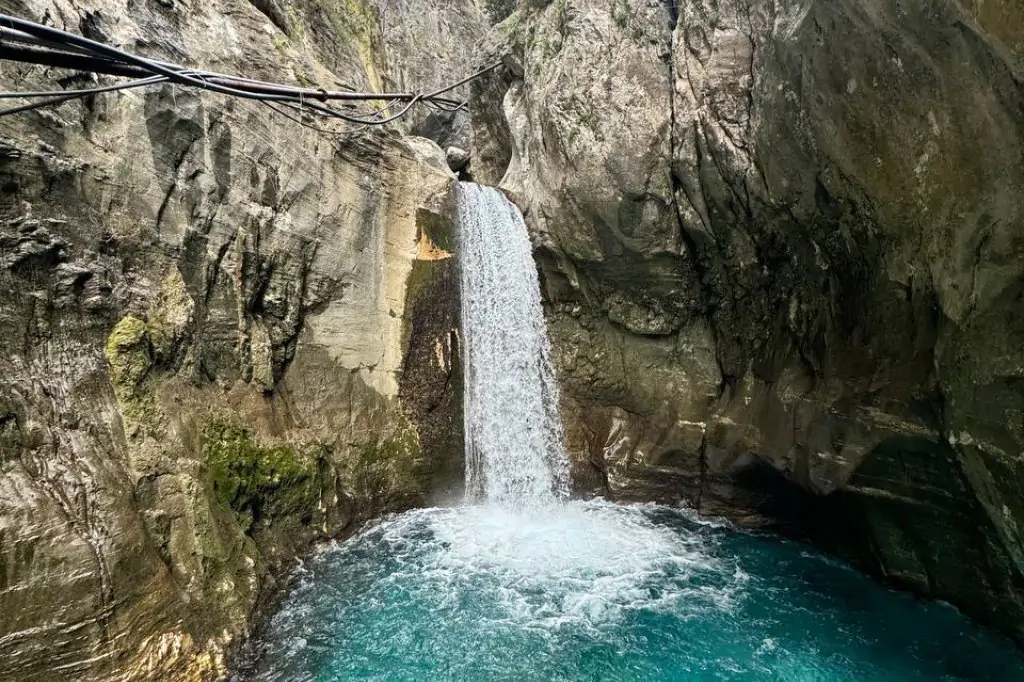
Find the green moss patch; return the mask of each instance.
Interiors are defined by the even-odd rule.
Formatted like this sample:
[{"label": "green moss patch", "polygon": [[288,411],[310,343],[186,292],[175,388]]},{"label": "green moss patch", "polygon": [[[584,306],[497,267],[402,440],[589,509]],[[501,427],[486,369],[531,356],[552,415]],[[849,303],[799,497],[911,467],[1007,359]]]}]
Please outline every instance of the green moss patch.
[{"label": "green moss patch", "polygon": [[368,507],[377,508],[399,506],[410,503],[421,494],[420,478],[421,450],[418,436],[411,424],[403,422],[393,434],[358,444],[346,468],[347,475],[345,482],[350,496],[364,501]]},{"label": "green moss patch", "polygon": [[203,460],[210,474],[216,498],[223,506],[241,514],[250,514],[254,521],[265,516],[279,516],[294,513],[307,516],[315,507],[319,490],[318,461],[324,455],[322,447],[315,447],[309,452],[300,452],[288,445],[265,446],[255,441],[250,431],[244,427],[227,422],[217,421],[206,425],[202,431],[202,448]]},{"label": "green moss patch", "polygon": [[118,322],[107,339],[105,354],[109,364],[111,379],[124,423],[129,437],[143,433],[145,425],[152,426],[149,430],[155,435],[160,434],[154,396],[148,385],[148,379],[154,364],[153,354],[147,324],[140,319],[130,315]]},{"label": "green moss patch", "polygon": [[121,413],[129,437],[148,436],[161,438],[166,421],[157,406],[154,394],[158,370],[166,371],[181,363],[179,358],[193,319],[194,305],[179,271],[175,268],[163,281],[161,291],[151,304],[145,321],[133,315],[127,315],[118,322],[107,338],[105,354],[110,367],[110,376]]},{"label": "green moss patch", "polygon": [[108,337],[105,350],[107,359],[111,368],[112,379],[116,387],[134,390],[149,371],[152,365],[146,322],[129,314],[119,322]]},{"label": "green moss patch", "polygon": [[179,344],[186,333],[193,316],[195,306],[179,270],[175,268],[163,280],[160,293],[151,304],[148,313],[146,327],[155,358],[158,362],[166,363],[171,361]]}]

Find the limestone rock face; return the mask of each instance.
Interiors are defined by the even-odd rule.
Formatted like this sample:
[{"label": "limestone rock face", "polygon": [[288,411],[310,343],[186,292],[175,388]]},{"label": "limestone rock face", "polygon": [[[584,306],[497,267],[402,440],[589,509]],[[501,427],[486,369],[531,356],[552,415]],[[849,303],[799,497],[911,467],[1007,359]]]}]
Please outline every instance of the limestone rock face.
[{"label": "limestone rock face", "polygon": [[[429,93],[453,85],[471,74],[478,43],[486,33],[490,20],[477,0],[372,0],[379,10],[382,35],[390,56],[387,70],[389,90]],[[420,107],[402,121],[402,127],[413,134],[433,140],[446,150],[453,146],[468,151],[472,145],[472,128],[468,110],[450,111]],[[470,84],[465,84],[451,91],[450,96],[465,101],[470,95]],[[454,169],[462,170],[464,163]]]},{"label": "limestone rock face", "polygon": [[[373,514],[423,501],[452,487],[461,448],[457,333],[458,308],[439,254],[423,235],[451,228],[442,203],[454,178],[438,145],[394,131],[327,126],[326,133],[306,128],[258,104],[165,86],[98,96],[0,121],[0,680],[208,680],[224,673],[224,658],[249,630],[284,567],[315,539],[331,537]],[[65,28],[142,54],[256,78],[329,87],[383,88],[389,62],[413,57],[385,47],[378,9],[364,1],[157,2],[12,0],[0,3],[2,11]],[[89,86],[91,77],[4,62],[0,66],[0,88],[24,90]],[[429,404],[403,394],[412,377]],[[429,62],[446,74],[456,68],[436,59]]]},{"label": "limestone rock face", "polygon": [[510,68],[475,86],[475,169],[500,183],[524,210],[536,243],[581,486],[618,497],[680,501],[754,525],[782,527],[801,534],[894,582],[947,600],[1024,640],[1024,240],[1024,15],[1019,2],[798,1],[557,0],[530,3],[493,30],[484,60],[504,59]]}]

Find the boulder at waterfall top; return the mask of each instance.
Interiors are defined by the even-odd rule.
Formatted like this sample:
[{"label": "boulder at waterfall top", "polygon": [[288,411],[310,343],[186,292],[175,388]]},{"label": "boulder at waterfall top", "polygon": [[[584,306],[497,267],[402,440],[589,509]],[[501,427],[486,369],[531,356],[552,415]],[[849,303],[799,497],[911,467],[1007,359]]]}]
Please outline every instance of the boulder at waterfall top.
[{"label": "boulder at waterfall top", "polygon": [[619,498],[678,500],[711,514],[796,532],[897,584],[950,601],[1024,642],[1024,145],[1024,6],[1014,0],[952,2],[695,0],[679,2],[557,0],[525,3],[490,34],[487,61],[501,56],[511,68],[475,86],[473,174],[480,181],[499,183],[522,207],[535,240],[578,481]]}]

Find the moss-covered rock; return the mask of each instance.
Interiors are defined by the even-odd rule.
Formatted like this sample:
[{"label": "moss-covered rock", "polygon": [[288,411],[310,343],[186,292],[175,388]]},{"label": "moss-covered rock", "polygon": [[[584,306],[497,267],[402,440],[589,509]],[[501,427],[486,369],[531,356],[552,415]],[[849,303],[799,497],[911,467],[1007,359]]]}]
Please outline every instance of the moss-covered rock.
[{"label": "moss-covered rock", "polygon": [[166,361],[173,357],[174,352],[184,339],[193,319],[195,304],[187,289],[186,285],[179,269],[174,267],[162,282],[160,294],[153,300],[148,312],[147,329],[156,361]]},{"label": "moss-covered rock", "polygon": [[140,319],[129,314],[117,324],[108,337],[105,352],[110,370],[110,375],[121,416],[129,436],[139,436],[147,425],[155,428],[158,422],[153,393],[149,385],[149,378],[154,366],[154,361],[148,326]]},{"label": "moss-covered rock", "polygon": [[105,350],[107,359],[110,366],[112,382],[120,390],[133,391],[147,374],[152,366],[152,360],[146,323],[137,317],[129,315],[119,321],[108,337]]},{"label": "moss-covered rock", "polygon": [[422,457],[419,437],[414,427],[403,419],[394,432],[354,444],[349,458],[343,463],[342,482],[346,494],[356,501],[359,508],[395,508],[411,504],[418,500],[424,492],[420,475],[424,464]]},{"label": "moss-covered rock", "polygon": [[209,472],[216,499],[224,506],[255,521],[266,515],[306,514],[315,507],[319,488],[318,463],[324,455],[324,446],[315,446],[306,451],[300,451],[290,445],[264,445],[256,441],[249,429],[234,423],[214,420],[202,429],[202,453],[204,465]]}]

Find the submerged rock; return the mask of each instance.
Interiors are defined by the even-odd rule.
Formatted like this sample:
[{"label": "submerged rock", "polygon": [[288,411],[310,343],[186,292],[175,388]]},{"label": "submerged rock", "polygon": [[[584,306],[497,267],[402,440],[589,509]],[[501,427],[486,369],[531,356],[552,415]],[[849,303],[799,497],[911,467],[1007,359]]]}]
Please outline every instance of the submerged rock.
[{"label": "submerged rock", "polygon": [[625,0],[605,4],[562,0],[527,4],[493,31],[482,63],[500,58],[515,66],[474,86],[474,177],[497,181],[521,202],[535,241],[564,392],[564,410],[582,487],[617,497],[681,501],[713,514],[799,533],[900,585],[949,601],[1024,640],[1024,428],[1024,230],[1024,12],[1017,3],[755,2],[748,0],[672,3]]}]

